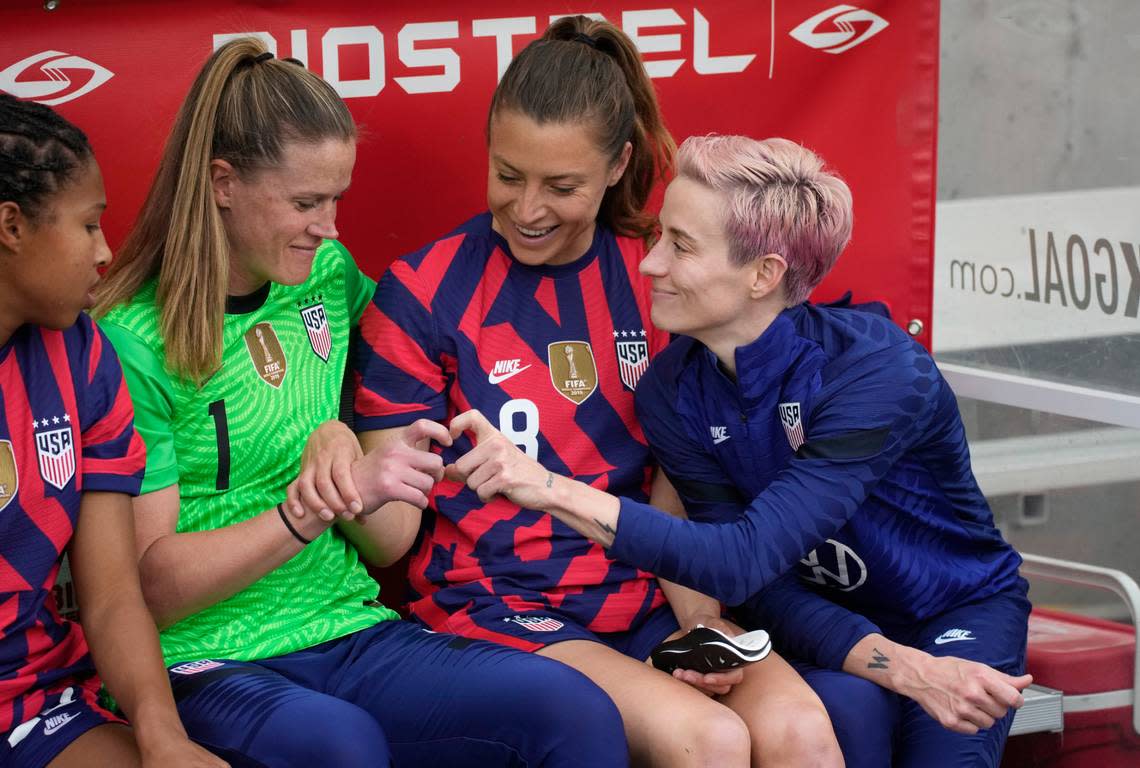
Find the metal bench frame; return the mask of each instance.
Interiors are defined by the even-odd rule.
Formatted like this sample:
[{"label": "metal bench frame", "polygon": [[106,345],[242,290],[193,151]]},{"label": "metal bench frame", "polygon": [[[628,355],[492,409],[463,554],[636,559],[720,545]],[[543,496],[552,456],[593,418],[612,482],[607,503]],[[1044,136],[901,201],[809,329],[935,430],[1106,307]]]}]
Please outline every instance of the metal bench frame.
[{"label": "metal bench frame", "polygon": [[[1025,692],[1026,704],[1016,713],[1009,735],[1060,730],[1063,726],[1063,713],[1097,711],[1131,706],[1132,710],[1132,725],[1135,732],[1140,736],[1140,710],[1137,699],[1140,688],[1140,642],[1136,642],[1134,650],[1132,688],[1091,694],[1068,694],[1034,685]],[[1130,613],[1134,630],[1140,617],[1140,587],[1134,579],[1122,571],[1037,555],[1023,554],[1022,574],[1028,578],[1039,578],[1060,583],[1097,588],[1113,592],[1124,601]]]}]

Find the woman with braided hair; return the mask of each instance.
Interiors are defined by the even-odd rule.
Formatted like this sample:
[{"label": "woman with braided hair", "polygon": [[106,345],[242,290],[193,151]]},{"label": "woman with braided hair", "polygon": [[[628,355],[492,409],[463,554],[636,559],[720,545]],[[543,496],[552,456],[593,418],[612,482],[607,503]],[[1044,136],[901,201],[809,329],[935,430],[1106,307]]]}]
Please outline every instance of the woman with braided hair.
[{"label": "woman with braided hair", "polygon": [[[153,625],[142,598],[134,554],[130,496],[138,494],[144,458],[119,364],[110,345],[82,310],[91,306],[98,269],[111,259],[99,222],[106,203],[101,174],[85,135],[49,108],[0,93],[0,512],[0,766],[26,768],[84,766],[221,766],[225,763],[188,741],[176,712]],[[83,611],[83,626],[60,617],[53,591],[65,548]],[[96,668],[132,723],[132,729],[99,701]]]}]

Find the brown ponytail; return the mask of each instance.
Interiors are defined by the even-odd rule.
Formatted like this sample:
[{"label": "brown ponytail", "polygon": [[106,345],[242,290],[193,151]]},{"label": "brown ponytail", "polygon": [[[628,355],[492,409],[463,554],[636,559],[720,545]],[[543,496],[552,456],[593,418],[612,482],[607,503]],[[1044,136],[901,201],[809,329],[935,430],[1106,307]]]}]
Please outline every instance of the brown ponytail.
[{"label": "brown ponytail", "polygon": [[654,218],[643,211],[656,179],[666,180],[672,169],[676,145],[663,123],[655,92],[635,45],[622,31],[610,23],[576,15],[555,21],[540,39],[531,43],[513,59],[494,93],[488,118],[488,133],[494,116],[502,109],[515,109],[539,123],[588,121],[597,126],[599,147],[616,163],[627,140],[633,145],[630,161],[620,181],[606,191],[598,217],[616,233],[647,239],[654,231]]}]

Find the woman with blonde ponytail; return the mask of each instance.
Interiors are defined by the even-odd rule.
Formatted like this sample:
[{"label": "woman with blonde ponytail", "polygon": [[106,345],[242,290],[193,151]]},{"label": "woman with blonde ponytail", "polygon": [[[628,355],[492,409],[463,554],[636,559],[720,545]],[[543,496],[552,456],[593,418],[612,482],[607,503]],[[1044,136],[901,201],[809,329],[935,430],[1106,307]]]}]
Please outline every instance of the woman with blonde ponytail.
[{"label": "woman with blonde ponytail", "polygon": [[[230,275],[230,246],[223,223],[224,211],[213,203],[212,169],[218,160],[237,170],[249,171],[280,160],[285,140],[309,141],[332,137],[355,145],[355,125],[333,90],[298,64],[267,59],[255,67],[249,62],[265,52],[252,38],[223,47],[197,77],[176,118],[151,189],[137,221],[101,283],[95,313],[97,317],[132,299],[144,284],[156,279],[156,296],[167,365],[194,381],[205,379],[215,371],[221,360],[221,330]],[[291,92],[297,102],[310,101],[310,112],[304,119],[278,126],[282,118],[273,111],[274,94]],[[260,137],[251,147],[249,136]],[[243,97],[251,101],[245,108]]]},{"label": "woman with blonde ponytail", "polygon": [[349,338],[375,288],[336,239],[336,204],[348,187],[357,149],[352,117],[332,87],[294,60],[277,60],[255,39],[222,45],[204,65],[180,110],[138,223],[100,289],[97,314],[121,357],[148,456],[141,494],[134,502],[136,539],[144,596],[157,624],[177,707],[191,737],[237,766],[500,766],[625,765],[627,748],[616,710],[602,690],[571,668],[515,649],[425,631],[377,601],[378,589],[356,551],[384,544],[354,518],[395,500],[421,507],[444,469],[440,456],[416,447],[430,440],[451,444],[446,428],[424,419],[411,424],[383,449],[363,458],[350,431],[337,420]]},{"label": "woman with blonde ponytail", "polygon": [[[645,207],[655,182],[671,172],[675,145],[663,123],[652,86],[632,40],[611,24],[580,16],[560,19],[514,59],[492,97],[488,120],[488,211],[445,237],[391,265],[362,320],[355,422],[366,450],[381,449],[416,417],[449,422],[455,443],[442,451],[452,470],[432,491],[427,508],[393,501],[367,523],[390,531],[372,557],[379,563],[393,562],[418,541],[411,563],[412,617],[433,628],[491,640],[559,660],[585,673],[610,695],[620,711],[635,764],[660,766],[837,766],[843,762],[823,705],[790,666],[774,654],[743,670],[692,677],[670,676],[643,663],[657,645],[681,629],[721,620],[716,600],[665,582],[617,560],[569,527],[492,492],[478,495],[461,481],[473,443],[503,438],[546,467],[604,491],[684,512],[665,475],[657,474],[634,410],[634,390],[650,359],[669,341],[649,320],[651,286],[637,273],[655,222]],[[476,424],[468,409],[482,411],[474,441],[462,432]]]}]

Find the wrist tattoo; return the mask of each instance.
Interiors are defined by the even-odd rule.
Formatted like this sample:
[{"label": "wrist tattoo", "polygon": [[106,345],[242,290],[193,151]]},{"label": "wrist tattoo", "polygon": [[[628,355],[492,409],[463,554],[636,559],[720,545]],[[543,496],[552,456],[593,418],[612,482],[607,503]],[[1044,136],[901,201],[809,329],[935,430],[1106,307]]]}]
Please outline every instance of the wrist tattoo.
[{"label": "wrist tattoo", "polygon": [[548,472],[548,476],[545,484],[547,488],[552,488],[554,480],[553,472]]},{"label": "wrist tattoo", "polygon": [[873,661],[868,664],[868,669],[888,669],[889,658],[878,649],[874,648],[872,657]]},{"label": "wrist tattoo", "polygon": [[612,536],[616,536],[616,530],[608,524],[596,518],[595,517],[594,521],[598,526],[602,530],[608,533]]}]

